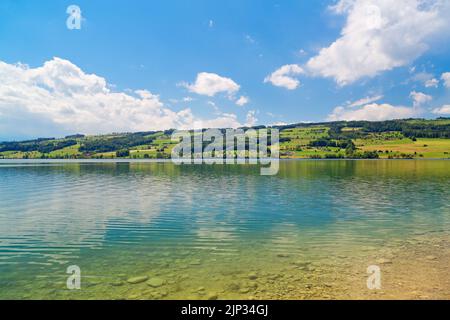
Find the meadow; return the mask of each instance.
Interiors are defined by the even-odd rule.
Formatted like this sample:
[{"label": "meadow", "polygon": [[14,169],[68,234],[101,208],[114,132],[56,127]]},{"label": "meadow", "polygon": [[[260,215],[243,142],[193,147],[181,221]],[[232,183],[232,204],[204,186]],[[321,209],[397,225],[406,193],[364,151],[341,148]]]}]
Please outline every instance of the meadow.
[{"label": "meadow", "polygon": [[[422,120],[418,119],[375,122],[356,121],[352,122],[305,123],[274,127],[268,127],[269,131],[274,128],[280,130],[280,157],[288,159],[421,159],[450,159],[450,121],[447,117],[434,120]],[[74,135],[63,138],[47,138],[25,141],[0,142],[0,159],[110,159],[120,158],[129,159],[170,159],[173,147],[177,144],[170,139],[174,130],[131,133],[122,133],[96,136]]]}]

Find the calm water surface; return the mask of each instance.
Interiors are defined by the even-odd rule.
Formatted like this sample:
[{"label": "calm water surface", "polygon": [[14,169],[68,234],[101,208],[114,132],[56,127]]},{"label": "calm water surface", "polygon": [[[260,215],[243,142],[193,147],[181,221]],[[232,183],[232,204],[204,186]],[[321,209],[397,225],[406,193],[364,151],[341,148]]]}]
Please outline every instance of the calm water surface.
[{"label": "calm water surface", "polygon": [[[0,162],[0,298],[53,299],[83,298],[110,299],[299,298],[327,297],[327,286],[343,292],[351,289],[351,270],[356,264],[364,272],[373,257],[394,259],[397,250],[416,237],[439,237],[447,240],[450,233],[450,161],[383,161],[282,161],[279,175],[272,177],[259,176],[259,167],[242,165],[222,166],[176,166],[170,163],[22,163]],[[77,291],[66,290],[67,266],[78,265],[82,271],[82,289]],[[127,281],[134,277],[143,277],[142,282],[132,284]]]}]

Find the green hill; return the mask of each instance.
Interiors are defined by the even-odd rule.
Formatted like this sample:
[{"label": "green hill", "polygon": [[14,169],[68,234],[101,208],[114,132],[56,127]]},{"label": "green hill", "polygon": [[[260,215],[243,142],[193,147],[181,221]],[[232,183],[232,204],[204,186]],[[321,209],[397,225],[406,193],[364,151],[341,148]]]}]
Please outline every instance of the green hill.
[{"label": "green hill", "polygon": [[[280,150],[282,158],[325,158],[329,159],[338,158],[450,158],[450,118],[440,118],[435,120],[414,119],[373,122],[364,121],[316,123],[304,123],[273,127],[280,130]],[[20,141],[0,142],[0,159],[108,159],[119,158],[142,159],[168,159],[175,144],[171,139],[172,130],[147,132],[114,134],[94,136],[74,135],[59,139],[51,138],[43,138],[34,140]]]}]

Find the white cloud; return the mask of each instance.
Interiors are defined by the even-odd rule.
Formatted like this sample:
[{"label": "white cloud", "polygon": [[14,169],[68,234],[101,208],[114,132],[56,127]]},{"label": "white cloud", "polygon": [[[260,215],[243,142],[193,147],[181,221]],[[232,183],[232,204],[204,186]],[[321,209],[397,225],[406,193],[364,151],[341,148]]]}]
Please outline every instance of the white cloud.
[{"label": "white cloud", "polygon": [[433,100],[432,96],[419,92],[414,91],[410,93],[410,96],[413,100],[415,108],[416,107],[418,107],[429,102]]},{"label": "white cloud", "polygon": [[381,95],[376,95],[378,96],[374,96],[363,98],[354,102],[348,104],[348,107],[357,107],[372,103],[380,100],[385,96]]},{"label": "white cloud", "polygon": [[342,107],[338,107],[334,109],[332,113],[328,116],[327,120],[332,121],[339,121],[343,120],[354,121],[364,120],[371,121],[381,121],[395,119],[401,119],[414,117],[418,115],[419,111],[414,108],[399,106],[393,106],[389,104],[377,104],[375,103],[366,105],[356,110],[354,109],[349,109]]},{"label": "white cloud", "polygon": [[181,99],[169,99],[169,102],[172,103],[176,104],[177,103],[188,103],[194,101],[195,99],[191,97],[185,97]]},{"label": "white cloud", "polygon": [[286,122],[276,122],[271,124],[268,126],[272,127],[281,126],[285,126],[289,124]]},{"label": "white cloud", "polygon": [[294,77],[298,75],[304,74],[304,70],[300,66],[295,64],[285,65],[280,68],[274,72],[269,76],[265,78],[264,83],[272,83],[274,86],[283,87],[289,90],[293,90],[297,88],[300,84],[299,80]]},{"label": "white cloud", "polygon": [[250,102],[250,99],[249,98],[245,96],[241,96],[236,102],[237,105],[239,106],[243,106]]},{"label": "white cloud", "polygon": [[220,128],[237,128],[243,126],[238,120],[236,114],[226,113],[218,113],[217,118],[211,119],[198,119],[193,116],[191,111],[188,109],[184,115],[187,119],[186,123],[189,123],[186,125],[180,126],[179,129],[197,129]]},{"label": "white cloud", "polygon": [[[423,83],[426,88],[437,88],[439,84],[439,80],[435,78],[433,74],[426,72],[420,72],[413,74],[413,75],[408,81],[404,82],[408,84],[409,80],[416,82],[419,82]],[[414,73],[416,69],[414,66],[409,72]]]},{"label": "white cloud", "polygon": [[433,114],[440,115],[450,115],[450,105],[444,105],[443,107],[437,108],[432,111]]},{"label": "white cloud", "polygon": [[212,97],[219,93],[226,93],[231,96],[240,90],[240,86],[230,78],[223,77],[213,73],[202,72],[198,74],[195,83],[191,84],[182,83],[182,86],[186,87],[189,91],[197,94]]},{"label": "white cloud", "polygon": [[433,79],[434,75],[430,73],[426,72],[419,72],[414,74],[415,70],[415,66],[411,71],[412,71],[413,75],[411,78],[412,81],[421,82],[425,82],[431,79]]},{"label": "white cloud", "polygon": [[373,77],[385,71],[407,65],[423,54],[429,49],[431,41],[438,36],[448,36],[450,29],[450,25],[448,17],[450,13],[450,2],[446,0],[341,0],[331,8],[336,14],[345,14],[347,17],[345,26],[341,32],[341,36],[328,47],[322,49],[317,56],[310,59],[307,64],[307,69],[312,75],[333,78],[340,85],[345,85],[356,81],[364,77]]},{"label": "white cloud", "polygon": [[245,126],[248,127],[252,127],[256,125],[258,120],[256,117],[257,111],[253,110],[251,110],[247,113]]},{"label": "white cloud", "polygon": [[424,81],[426,82],[424,83],[426,88],[437,88],[439,84],[439,80],[438,80],[434,78],[433,78],[429,80]]},{"label": "white cloud", "polygon": [[[43,67],[31,68],[25,65],[13,65],[0,61],[0,129],[0,136],[47,136],[62,135],[68,133],[80,133],[91,134],[134,131],[142,131],[175,128],[188,128],[203,121],[194,116],[190,109],[175,112],[164,106],[159,97],[146,90],[138,90],[134,92],[113,92],[105,79],[94,74],[88,74],[69,61],[57,58],[44,63]],[[235,117],[221,116],[216,119],[204,120],[206,125],[236,126],[240,125]]]},{"label": "white cloud", "polygon": [[450,72],[447,72],[442,74],[441,78],[444,82],[444,86],[447,88],[450,88]]}]

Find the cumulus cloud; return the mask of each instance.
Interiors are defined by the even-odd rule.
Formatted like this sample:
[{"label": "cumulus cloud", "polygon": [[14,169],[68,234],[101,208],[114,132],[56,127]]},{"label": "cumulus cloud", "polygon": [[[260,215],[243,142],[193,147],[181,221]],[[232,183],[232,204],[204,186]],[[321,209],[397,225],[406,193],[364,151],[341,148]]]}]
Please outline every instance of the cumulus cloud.
[{"label": "cumulus cloud", "polygon": [[248,127],[252,127],[256,125],[258,121],[258,119],[256,117],[257,111],[253,110],[251,110],[247,113],[245,126]]},{"label": "cumulus cloud", "polygon": [[391,70],[397,67],[406,66],[426,52],[435,37],[449,35],[450,25],[448,18],[450,11],[450,2],[446,0],[341,0],[331,8],[336,14],[346,14],[346,23],[339,38],[328,47],[321,49],[318,55],[308,61],[306,67],[310,74],[317,76],[332,78],[340,85],[346,85],[365,77],[373,77],[385,71]]},{"label": "cumulus cloud", "polygon": [[439,115],[443,115],[445,116],[450,115],[450,105],[444,105],[443,107],[437,108],[432,111],[433,114]]},{"label": "cumulus cloud", "polygon": [[413,100],[414,106],[417,107],[418,107],[429,102],[433,100],[432,96],[419,92],[414,91],[410,93],[410,96]]},{"label": "cumulus cloud", "polygon": [[69,61],[58,58],[45,62],[42,67],[33,68],[20,64],[13,65],[0,61],[0,135],[9,137],[18,136],[49,136],[76,133],[94,134],[115,132],[142,131],[175,128],[186,128],[203,123],[209,126],[225,126],[236,127],[240,125],[235,116],[221,116],[217,119],[203,120],[195,117],[189,108],[178,112],[165,107],[158,96],[146,90],[139,90],[132,92],[114,92],[105,79],[94,74],[88,74]]},{"label": "cumulus cloud", "polygon": [[285,88],[289,90],[294,90],[300,85],[300,81],[294,76],[297,76],[304,73],[304,70],[300,66],[295,64],[285,65],[280,68],[264,79],[264,83],[271,83],[275,86],[281,87]]},{"label": "cumulus cloud", "polygon": [[249,103],[250,101],[250,99],[249,98],[245,96],[241,96],[236,102],[237,105],[239,106],[243,106]]},{"label": "cumulus cloud", "polygon": [[439,80],[438,80],[434,78],[428,80],[426,80],[425,83],[424,82],[426,88],[437,88],[439,84]]},{"label": "cumulus cloud", "polygon": [[235,128],[242,127],[242,124],[238,120],[237,115],[230,113],[218,113],[217,117],[213,119],[199,119],[193,116],[191,111],[188,109],[186,112],[185,117],[190,120],[185,122],[189,123],[179,127],[179,129],[185,129],[183,130],[194,129],[198,129],[219,128]]},{"label": "cumulus cloud", "polygon": [[374,103],[372,104],[365,105],[357,109],[350,109],[343,107],[339,107],[335,108],[331,114],[326,118],[330,121],[340,121],[342,120],[353,121],[365,120],[370,121],[380,121],[396,119],[401,119],[414,117],[418,115],[419,111],[415,108],[406,107],[400,106],[393,106],[389,104],[378,104]]},{"label": "cumulus cloud", "polygon": [[441,78],[444,82],[444,86],[447,88],[450,88],[450,72],[447,72],[442,74]]},{"label": "cumulus cloud", "polygon": [[189,91],[197,94],[212,97],[219,93],[226,93],[231,96],[240,90],[240,86],[235,82],[232,79],[220,76],[218,74],[212,73],[203,72],[198,74],[195,82],[191,84],[183,83],[182,86],[186,87]]}]

